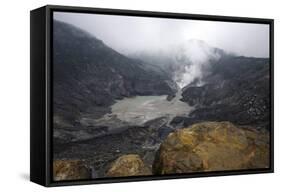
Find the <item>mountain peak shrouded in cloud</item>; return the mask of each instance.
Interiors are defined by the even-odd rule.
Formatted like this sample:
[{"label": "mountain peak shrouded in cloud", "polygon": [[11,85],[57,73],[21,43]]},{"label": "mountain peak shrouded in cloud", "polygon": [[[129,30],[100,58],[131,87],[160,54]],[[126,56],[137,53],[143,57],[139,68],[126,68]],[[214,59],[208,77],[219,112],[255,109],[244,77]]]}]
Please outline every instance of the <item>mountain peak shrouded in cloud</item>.
[{"label": "mountain peak shrouded in cloud", "polygon": [[76,13],[54,12],[54,19],[70,23],[92,34],[109,46],[121,53],[126,55],[142,51],[156,51],[161,49],[165,49],[171,45],[175,44],[179,44],[183,41],[190,39],[200,39],[213,46],[218,47],[228,52],[231,52],[239,55],[251,57],[258,57],[269,58],[269,24],[264,24],[246,23],[211,21],[159,18],[128,16],[107,15],[97,14]]},{"label": "mountain peak shrouded in cloud", "polygon": [[203,75],[208,69],[211,63],[219,60],[223,55],[232,55],[221,49],[212,46],[202,40],[194,39],[188,39],[190,40],[185,40],[178,44],[175,44],[167,48],[156,51],[145,51],[137,52],[128,56],[139,59],[144,61],[153,65],[157,65],[167,72],[180,88],[182,88],[191,83],[195,83],[195,80],[197,85],[201,85],[205,83],[201,80]]},{"label": "mountain peak shrouded in cloud", "polygon": [[54,19],[68,23],[88,32],[116,51],[131,58],[136,58],[140,60],[162,68],[177,83],[180,88],[195,82],[199,85],[204,84],[202,77],[211,62],[219,60],[222,55],[229,54],[254,57],[269,57],[269,25],[263,24],[238,23],[226,22],[187,20],[160,18],[139,17],[75,13],[70,13],[54,12]]}]

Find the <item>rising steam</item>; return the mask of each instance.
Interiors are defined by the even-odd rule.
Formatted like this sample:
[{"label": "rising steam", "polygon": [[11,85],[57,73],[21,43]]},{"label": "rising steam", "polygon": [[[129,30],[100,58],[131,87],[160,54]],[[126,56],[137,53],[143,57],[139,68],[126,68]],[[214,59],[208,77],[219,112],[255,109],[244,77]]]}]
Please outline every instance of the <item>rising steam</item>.
[{"label": "rising steam", "polygon": [[174,56],[174,63],[177,67],[174,73],[174,79],[180,88],[184,87],[195,81],[198,86],[204,84],[204,82],[202,82],[203,70],[209,66],[210,61],[214,61],[220,59],[221,55],[217,48],[213,48],[203,41],[199,40],[192,39],[187,41],[183,43],[173,50]]}]

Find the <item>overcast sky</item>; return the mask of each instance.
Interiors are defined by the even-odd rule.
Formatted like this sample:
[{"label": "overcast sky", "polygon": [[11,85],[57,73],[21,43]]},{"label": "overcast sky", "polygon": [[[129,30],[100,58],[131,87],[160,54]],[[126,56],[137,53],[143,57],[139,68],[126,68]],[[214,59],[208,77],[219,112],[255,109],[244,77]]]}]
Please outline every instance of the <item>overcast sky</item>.
[{"label": "overcast sky", "polygon": [[200,39],[212,46],[220,48],[240,55],[258,57],[269,57],[269,25],[263,24],[238,23],[191,20],[141,17],[125,16],[100,15],[96,14],[54,12],[54,19],[66,22],[72,24],[89,32],[105,43],[109,46],[118,51],[125,54],[131,54],[140,51],[156,51],[170,47],[174,45],[182,43],[191,39]]}]

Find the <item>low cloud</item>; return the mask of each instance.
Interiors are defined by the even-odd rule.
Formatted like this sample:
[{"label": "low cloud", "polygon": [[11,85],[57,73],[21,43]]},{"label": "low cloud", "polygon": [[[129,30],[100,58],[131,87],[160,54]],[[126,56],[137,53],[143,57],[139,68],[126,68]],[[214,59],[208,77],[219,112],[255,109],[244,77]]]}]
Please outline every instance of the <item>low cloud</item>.
[{"label": "low cloud", "polygon": [[195,20],[171,19],[124,16],[101,15],[95,14],[54,12],[54,19],[72,24],[90,33],[117,51],[128,56],[145,55],[156,55],[159,64],[168,63],[162,59],[171,60],[173,71],[173,77],[175,81],[181,88],[197,80],[197,85],[204,84],[201,80],[204,70],[208,65],[210,60],[220,59],[220,57],[215,48],[219,48],[229,53],[233,53],[237,55],[256,57],[269,57],[269,25],[263,24],[236,23],[230,22],[199,21]]},{"label": "low cloud", "polygon": [[149,51],[162,50],[168,48],[174,44],[178,44],[189,39],[199,39],[205,41],[211,46],[220,48],[240,55],[258,57],[269,57],[269,25],[263,24],[236,23],[232,22],[221,22],[209,21],[189,20],[177,19],[155,18],[142,17],[122,16],[106,15],[79,13],[54,12],[54,19],[70,23],[87,31],[103,41],[107,44],[123,54],[130,54],[135,52],[144,50]]}]

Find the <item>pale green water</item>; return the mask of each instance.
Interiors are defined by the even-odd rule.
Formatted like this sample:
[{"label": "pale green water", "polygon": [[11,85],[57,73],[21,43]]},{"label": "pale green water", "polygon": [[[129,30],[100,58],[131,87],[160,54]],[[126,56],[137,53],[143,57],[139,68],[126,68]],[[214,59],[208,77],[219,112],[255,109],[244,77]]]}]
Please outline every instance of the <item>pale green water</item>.
[{"label": "pale green water", "polygon": [[115,104],[111,106],[112,112],[111,116],[115,116],[122,121],[127,122],[131,124],[140,125],[150,120],[155,119],[159,117],[167,117],[169,122],[172,118],[176,116],[187,115],[194,109],[187,104],[179,100],[181,96],[181,92],[178,92],[176,96],[173,100],[169,101],[166,100],[167,95],[157,96],[138,96],[130,98],[126,98],[121,100],[118,100]]}]

